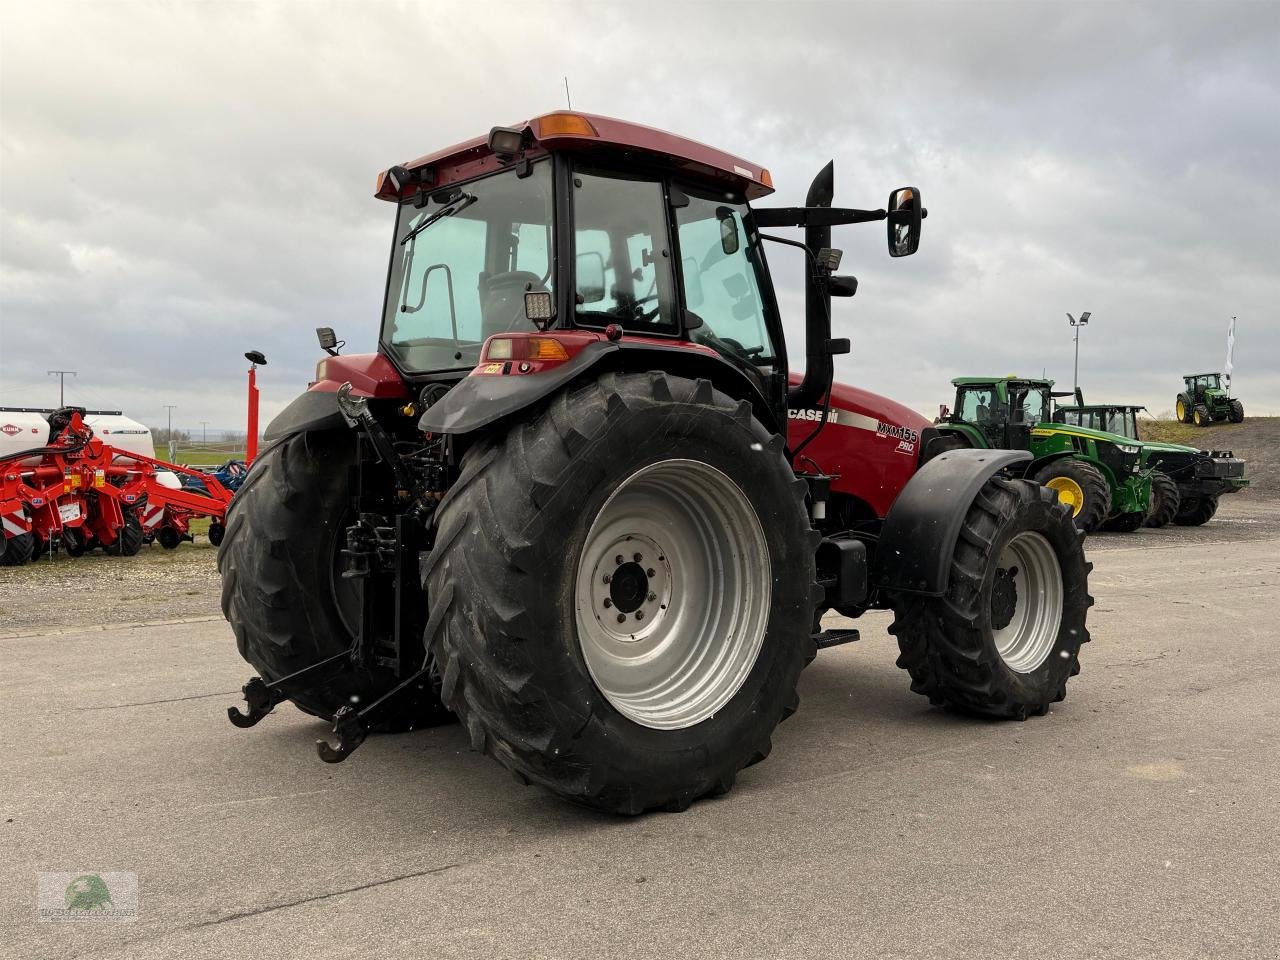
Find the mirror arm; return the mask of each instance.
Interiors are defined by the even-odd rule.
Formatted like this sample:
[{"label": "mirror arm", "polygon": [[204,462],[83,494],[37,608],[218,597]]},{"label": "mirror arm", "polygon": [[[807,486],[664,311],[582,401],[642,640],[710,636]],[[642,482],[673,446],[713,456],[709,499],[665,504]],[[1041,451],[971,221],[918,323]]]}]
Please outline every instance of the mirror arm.
[{"label": "mirror arm", "polygon": [[885,209],[869,210],[812,206],[800,207],[772,208],[753,208],[752,213],[758,227],[828,227],[838,225],[883,221],[888,215]]}]

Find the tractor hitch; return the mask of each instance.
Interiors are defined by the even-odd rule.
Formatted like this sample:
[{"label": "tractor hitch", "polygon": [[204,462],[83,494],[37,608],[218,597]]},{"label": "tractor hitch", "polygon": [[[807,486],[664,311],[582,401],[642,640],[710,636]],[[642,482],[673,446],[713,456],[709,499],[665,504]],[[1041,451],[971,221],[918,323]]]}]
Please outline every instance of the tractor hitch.
[{"label": "tractor hitch", "polygon": [[327,763],[339,763],[346,759],[365,740],[369,731],[362,718],[367,711],[356,712],[351,706],[343,706],[335,713],[333,723],[333,732],[337,742],[336,748],[324,739],[316,739],[317,752],[321,760]]},{"label": "tractor hitch", "polygon": [[241,689],[248,709],[244,713],[236,706],[227,707],[228,717],[232,724],[244,730],[255,725],[272,712],[275,706],[287,699],[286,686],[345,659],[352,659],[358,650],[354,644],[350,648],[269,683],[256,676],[250,679]]}]

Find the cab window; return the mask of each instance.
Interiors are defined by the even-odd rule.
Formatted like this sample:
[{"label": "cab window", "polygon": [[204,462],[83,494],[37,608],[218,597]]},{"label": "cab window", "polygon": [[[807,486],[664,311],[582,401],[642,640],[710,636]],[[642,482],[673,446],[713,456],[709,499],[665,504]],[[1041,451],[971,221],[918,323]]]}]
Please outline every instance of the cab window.
[{"label": "cab window", "polygon": [[758,278],[755,248],[749,241],[744,220],[747,207],[725,194],[698,195],[691,188],[681,188],[684,195],[675,211],[685,308],[692,314],[691,339],[715,349],[732,362],[760,365],[774,363]]},{"label": "cab window", "polygon": [[580,169],[573,176],[576,320],[582,326],[605,326],[614,322],[633,332],[673,333],[676,326],[670,244],[665,211],[666,202],[663,184],[658,180],[626,177]]},{"label": "cab window", "polygon": [[961,420],[976,423],[987,423],[998,419],[996,404],[995,391],[989,387],[969,387],[960,389],[956,409]]}]

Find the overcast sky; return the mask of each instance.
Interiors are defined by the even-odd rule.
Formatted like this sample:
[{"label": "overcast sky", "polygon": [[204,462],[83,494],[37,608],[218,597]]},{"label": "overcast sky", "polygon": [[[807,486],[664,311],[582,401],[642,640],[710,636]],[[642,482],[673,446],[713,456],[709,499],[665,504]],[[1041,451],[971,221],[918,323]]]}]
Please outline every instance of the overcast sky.
[{"label": "overcast sky", "polygon": [[[354,350],[374,350],[394,209],[371,196],[377,171],[405,159],[565,105],[562,76],[568,74],[575,108],[647,123],[725,148],[771,168],[781,203],[800,203],[813,173],[834,157],[837,205],[881,207],[895,185],[918,185],[930,212],[917,256],[890,261],[880,225],[836,228],[846,268],[862,281],[856,299],[835,301],[836,334],[852,337],[854,353],[838,361],[838,376],[934,414],[955,375],[1047,374],[1070,387],[1073,342],[1065,313],[1093,312],[1080,344],[1081,382],[1090,398],[1144,403],[1157,412],[1170,410],[1183,373],[1222,368],[1228,318],[1239,316],[1235,387],[1248,412],[1280,414],[1280,242],[1280,4],[1118,4],[591,3],[60,3],[0,2],[0,405],[46,405],[58,399],[50,368],[76,369],[67,400],[119,408],[154,425],[174,402],[176,426],[242,427],[245,349],[265,351],[264,412],[270,416],[304,388],[318,355],[312,329],[332,325]],[[770,250],[795,362],[802,365],[800,262]]]}]

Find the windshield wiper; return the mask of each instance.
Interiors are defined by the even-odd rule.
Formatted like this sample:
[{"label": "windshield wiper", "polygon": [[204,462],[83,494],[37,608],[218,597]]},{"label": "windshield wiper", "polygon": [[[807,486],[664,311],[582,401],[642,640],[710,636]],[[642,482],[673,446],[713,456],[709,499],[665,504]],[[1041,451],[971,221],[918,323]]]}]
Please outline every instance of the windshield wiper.
[{"label": "windshield wiper", "polygon": [[398,243],[403,246],[433,224],[444,217],[454,215],[477,201],[478,197],[472,194],[462,193],[456,197],[409,231]]}]

